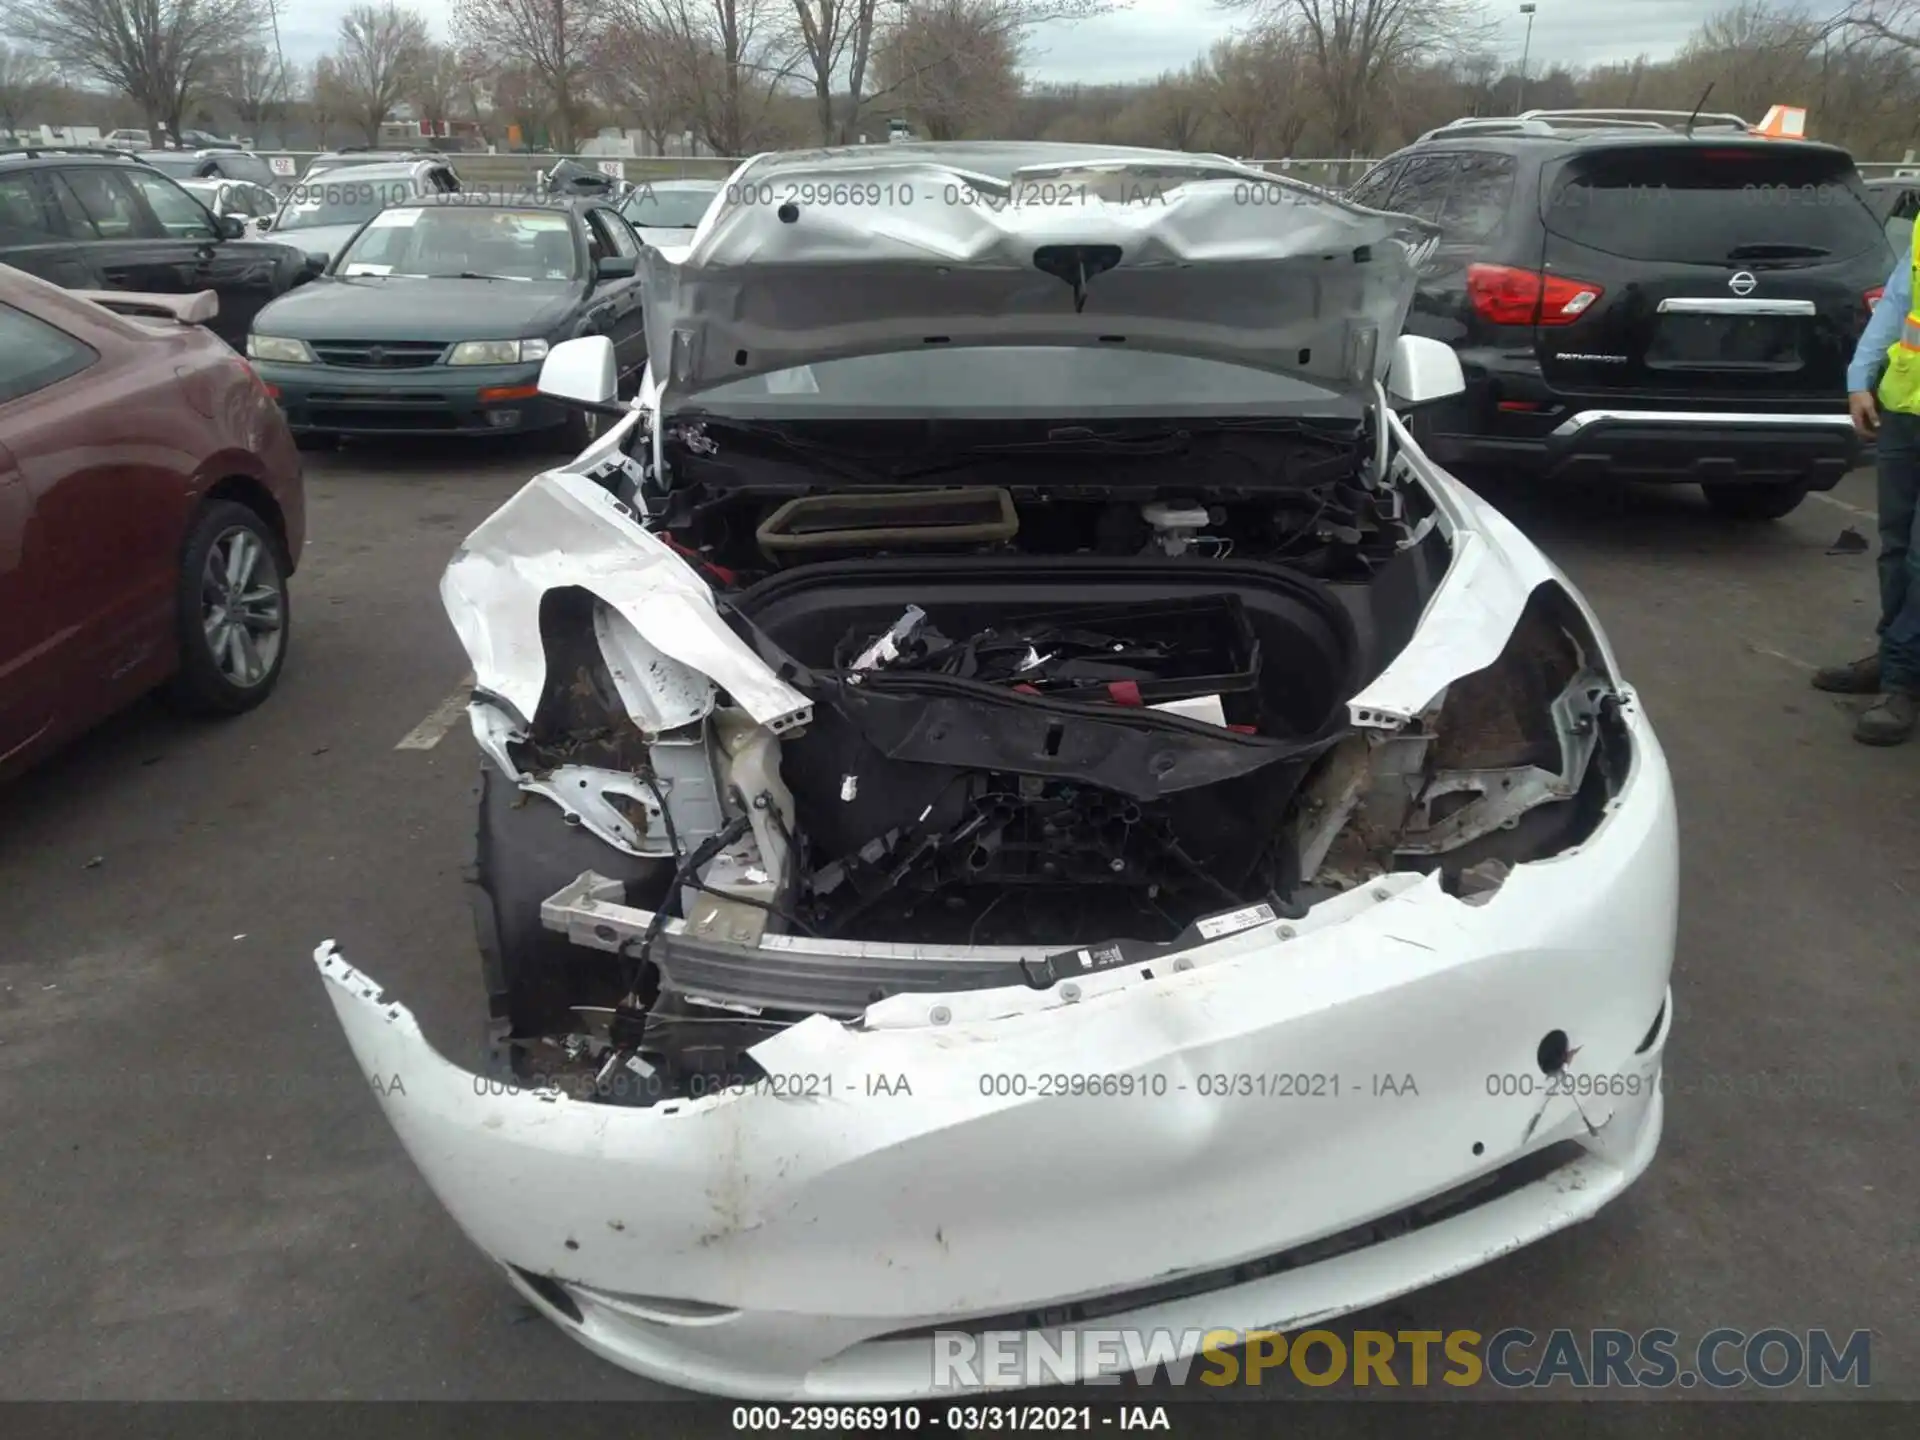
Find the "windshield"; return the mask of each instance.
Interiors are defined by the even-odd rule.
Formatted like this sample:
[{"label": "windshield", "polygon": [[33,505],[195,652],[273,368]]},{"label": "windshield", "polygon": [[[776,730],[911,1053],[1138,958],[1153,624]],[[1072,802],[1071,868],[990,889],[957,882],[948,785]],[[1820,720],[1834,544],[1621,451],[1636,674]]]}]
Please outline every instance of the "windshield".
[{"label": "windshield", "polygon": [[418,195],[410,177],[369,178],[346,173],[324,180],[309,180],[293,186],[274,228],[280,232],[360,223],[380,213],[384,208],[413,199]]},{"label": "windshield", "polygon": [[675,189],[655,188],[644,185],[622,203],[622,212],[635,228],[684,229],[695,229],[720,190],[718,186],[708,189]]},{"label": "windshield", "polygon": [[917,417],[1192,415],[1356,414],[1359,403],[1301,379],[1220,361],[1161,353],[1066,347],[1026,346],[916,351],[827,361],[717,385],[698,396],[698,408],[719,414],[794,419],[823,415]]},{"label": "windshield", "polygon": [[343,275],[383,275],[441,277],[467,276],[505,280],[567,282],[578,276],[575,242],[567,213],[552,210],[449,206],[436,207],[413,206],[386,210],[375,217],[341,256],[335,273]]}]

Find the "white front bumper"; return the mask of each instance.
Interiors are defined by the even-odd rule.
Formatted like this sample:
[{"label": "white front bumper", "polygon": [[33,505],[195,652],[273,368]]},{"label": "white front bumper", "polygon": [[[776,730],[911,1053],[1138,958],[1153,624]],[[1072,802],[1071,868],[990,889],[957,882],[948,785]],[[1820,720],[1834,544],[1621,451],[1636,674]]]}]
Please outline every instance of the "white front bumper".
[{"label": "white front bumper", "polygon": [[[1671,1017],[1667,989],[1677,918],[1677,832],[1665,757],[1636,705],[1629,705],[1634,771],[1600,830],[1574,852],[1517,868],[1491,900],[1471,906],[1410,875],[1326,902],[1284,939],[1272,924],[1192,950],[1187,971],[1109,972],[1103,987],[946,996],[948,1023],[902,1023],[902,996],[857,1029],[817,1016],[758,1046],[754,1058],[793,1093],[737,1092],[640,1110],[502,1089],[448,1063],[427,1044],[411,1016],[326,945],[315,957],[356,1056],[405,1146],[453,1217],[484,1252],[541,1280],[507,1272],[526,1295],[585,1345],[622,1366],[667,1383],[746,1398],[910,1398],[935,1394],[932,1339],[879,1337],[1121,1294],[1261,1260],[1380,1220],[1386,1235],[1332,1257],[1217,1276],[1203,1294],[1144,1296],[1090,1323],[1105,1327],[1284,1330],[1381,1301],[1488,1260],[1593,1214],[1649,1165],[1662,1127],[1658,1074]],[[1565,1141],[1579,1147],[1570,1164],[1408,1228],[1408,1209]],[[1047,1076],[1135,1076],[1133,1096],[1061,1094]],[[1539,1067],[1542,1039],[1557,1029],[1574,1047],[1558,1094]]]}]

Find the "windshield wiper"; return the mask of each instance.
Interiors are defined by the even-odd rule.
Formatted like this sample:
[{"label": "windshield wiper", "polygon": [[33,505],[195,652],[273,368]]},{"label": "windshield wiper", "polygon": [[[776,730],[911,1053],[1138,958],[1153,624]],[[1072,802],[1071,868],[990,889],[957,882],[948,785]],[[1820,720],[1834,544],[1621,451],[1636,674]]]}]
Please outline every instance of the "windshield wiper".
[{"label": "windshield wiper", "polygon": [[506,281],[519,281],[521,277],[469,271],[445,272],[429,274],[426,278],[449,278],[472,279]]},{"label": "windshield wiper", "polygon": [[1735,246],[1727,254],[1726,258],[1731,261],[1746,259],[1787,258],[1821,258],[1829,256],[1833,253],[1829,248],[1788,242],[1753,242]]}]

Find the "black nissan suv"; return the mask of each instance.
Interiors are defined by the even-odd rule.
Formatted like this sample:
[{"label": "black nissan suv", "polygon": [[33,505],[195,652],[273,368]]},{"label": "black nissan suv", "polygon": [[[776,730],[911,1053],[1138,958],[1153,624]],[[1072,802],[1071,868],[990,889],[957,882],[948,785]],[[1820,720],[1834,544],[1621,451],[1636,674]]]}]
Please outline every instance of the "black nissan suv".
[{"label": "black nissan suv", "polygon": [[1456,120],[1380,162],[1347,193],[1352,201],[1437,222],[1442,236],[1425,264],[1407,329],[1452,344],[1468,377],[1466,394],[1421,422],[1427,452],[1451,470],[1700,483],[1713,508],[1732,517],[1767,520],[1786,514],[1812,489],[1827,489],[1865,457],[1846,414],[1846,365],[1895,257],[1848,153],[1820,143],[1756,137],[1738,116],[1636,111],[1534,111],[1518,117]]},{"label": "black nissan suv", "polygon": [[207,326],[236,350],[243,350],[251,318],[268,302],[312,277],[315,267],[302,249],[248,236],[244,224],[235,217],[217,218],[176,182],[135,155],[50,149],[0,151],[0,262],[67,288],[172,293],[217,292],[218,312]]}]

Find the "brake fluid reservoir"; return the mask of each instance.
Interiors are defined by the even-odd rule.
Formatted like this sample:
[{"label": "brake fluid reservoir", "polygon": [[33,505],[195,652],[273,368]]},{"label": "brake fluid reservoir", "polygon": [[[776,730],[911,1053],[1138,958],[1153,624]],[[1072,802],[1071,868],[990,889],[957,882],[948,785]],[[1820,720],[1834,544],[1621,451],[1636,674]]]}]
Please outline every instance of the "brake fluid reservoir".
[{"label": "brake fluid reservoir", "polygon": [[1207,507],[1162,501],[1151,501],[1141,505],[1142,517],[1155,533],[1155,541],[1162,552],[1170,556],[1183,555],[1190,542],[1211,522]]}]

